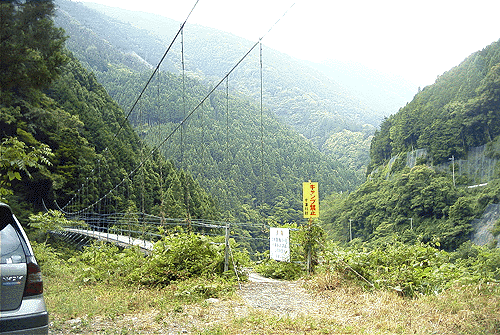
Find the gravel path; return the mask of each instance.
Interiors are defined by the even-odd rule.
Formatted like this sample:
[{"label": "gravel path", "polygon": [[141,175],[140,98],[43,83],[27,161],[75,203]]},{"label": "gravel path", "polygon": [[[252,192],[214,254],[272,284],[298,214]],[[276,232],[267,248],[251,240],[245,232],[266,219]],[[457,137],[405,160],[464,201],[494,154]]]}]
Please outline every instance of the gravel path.
[{"label": "gravel path", "polygon": [[256,274],[251,273],[249,276],[249,282],[242,285],[242,289],[238,293],[249,307],[271,310],[276,312],[281,315],[288,315],[294,317],[303,314],[319,313],[322,304],[304,289],[301,281],[296,281],[292,282],[275,280],[262,277]]},{"label": "gravel path", "polygon": [[205,306],[185,306],[182,313],[162,315],[157,311],[153,311],[120,316],[113,320],[97,316],[90,319],[86,318],[80,318],[69,320],[49,331],[50,335],[75,334],[192,334],[193,329],[206,329],[221,324],[225,324],[233,318],[245,317],[255,310],[261,310],[279,317],[289,317],[293,318],[303,315],[319,314],[325,307],[323,300],[309,294],[301,281],[280,281],[263,277],[254,273],[250,273],[248,282],[242,283],[241,288],[235,292],[235,297],[229,300],[207,299]]}]

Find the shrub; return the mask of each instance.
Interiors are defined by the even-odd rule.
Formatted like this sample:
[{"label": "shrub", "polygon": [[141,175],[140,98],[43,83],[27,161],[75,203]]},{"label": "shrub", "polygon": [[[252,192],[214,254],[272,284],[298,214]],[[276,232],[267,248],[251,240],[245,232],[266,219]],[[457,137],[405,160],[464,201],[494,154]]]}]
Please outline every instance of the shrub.
[{"label": "shrub", "polygon": [[122,284],[130,282],[131,275],[137,268],[141,268],[145,262],[144,256],[137,247],[128,249],[121,249],[112,244],[102,242],[97,242],[85,247],[82,253],[68,260],[68,261],[79,265],[80,272],[77,276],[77,279],[85,283],[102,282],[110,283],[113,282],[119,282]]},{"label": "shrub", "polygon": [[[229,274],[224,274],[224,264],[225,246],[221,243],[215,243],[213,239],[193,233],[180,233],[172,235],[166,236],[159,241],[155,243],[153,252],[146,260],[144,266],[140,268],[136,268],[131,277],[137,282],[147,285],[169,285],[171,282],[194,277],[220,276],[231,277],[235,270],[233,262],[230,261]],[[240,271],[240,267],[246,263],[249,258],[245,251],[235,251],[233,254],[233,259],[237,267],[237,271]],[[233,240],[233,250],[236,250]]]},{"label": "shrub", "polygon": [[411,297],[420,294],[430,294],[440,292],[456,284],[463,284],[496,281],[500,280],[500,250],[470,245],[454,253],[450,253],[425,244],[406,245],[398,242],[383,246],[347,248],[342,248],[337,245],[330,245],[324,256],[323,271],[334,271],[341,274],[347,280],[353,280],[372,287],[395,290],[402,295]]},{"label": "shrub", "polygon": [[282,262],[271,259],[267,259],[259,264],[255,267],[255,271],[256,271],[266,277],[274,278],[275,279],[294,280],[298,279],[303,276],[305,272],[301,264],[290,262]]},{"label": "shrub", "polygon": [[43,275],[52,276],[58,275],[63,267],[61,266],[64,261],[61,254],[52,247],[46,243],[39,243],[35,241],[31,241],[32,248],[38,263],[41,268]]}]

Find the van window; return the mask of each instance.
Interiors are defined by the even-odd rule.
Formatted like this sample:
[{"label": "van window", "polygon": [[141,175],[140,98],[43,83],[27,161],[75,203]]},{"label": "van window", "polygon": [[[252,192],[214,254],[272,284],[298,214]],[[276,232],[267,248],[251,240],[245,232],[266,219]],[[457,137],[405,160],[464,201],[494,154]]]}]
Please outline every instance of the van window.
[{"label": "van window", "polygon": [[0,210],[0,254],[1,258],[0,263],[3,264],[12,264],[21,263],[26,261],[23,247],[22,246],[21,238],[20,236],[14,227],[15,223],[9,210]]}]

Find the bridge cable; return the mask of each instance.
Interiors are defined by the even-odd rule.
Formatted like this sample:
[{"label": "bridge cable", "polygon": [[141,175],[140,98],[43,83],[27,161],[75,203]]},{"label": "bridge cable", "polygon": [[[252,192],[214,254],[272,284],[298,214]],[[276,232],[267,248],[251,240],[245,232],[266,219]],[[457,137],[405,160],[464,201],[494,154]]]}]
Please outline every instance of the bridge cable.
[{"label": "bridge cable", "polygon": [[[260,123],[261,139],[260,137],[261,143],[261,183],[260,191],[261,201],[261,208],[260,213],[264,219],[264,194],[265,196],[264,187],[264,140],[263,117],[263,77],[262,54],[262,43],[259,43],[260,49],[259,55],[260,71]],[[265,220],[262,221],[265,222]]]},{"label": "bridge cable", "polygon": [[[129,177],[135,174],[138,170],[144,166],[145,162],[151,158],[166,142],[170,140],[173,136],[204,103],[209,97],[235,70],[261,42],[272,30],[277,24],[288,12],[295,4],[294,2],[284,13],[271,27],[259,40],[252,45],[252,46],[240,59],[226,74],[208,93],[184,118],[160,143],[155,146],[145,158],[141,159],[141,161],[128,175]],[[197,0],[195,5],[182,25],[180,30],[177,32],[176,36],[165,53],[137,99],[127,116],[127,120],[134,107],[138,102],[151,80],[153,76],[158,70],[161,63],[170,49],[173,43],[180,33],[181,30],[184,26],[199,0]],[[98,202],[104,200],[101,198],[93,204],[88,206],[87,208],[91,208]],[[115,185],[115,189],[124,183],[125,179]],[[114,134],[116,139],[118,133]],[[124,124],[122,123],[120,130]]]},{"label": "bridge cable", "polygon": [[[186,105],[185,84],[185,71],[184,50],[184,30],[182,27],[181,34],[181,52],[182,74],[182,101],[183,115],[183,119],[186,115]],[[183,138],[184,127],[183,125],[180,129],[180,164],[182,168],[184,161],[184,153]]]},{"label": "bridge cable", "polygon": [[181,25],[175,36],[168,47],[152,73],[139,95],[130,109],[124,121],[120,124],[119,128],[114,137],[113,140],[117,137],[119,133],[126,123],[138,102],[141,98],[154,76],[159,70],[161,64],[169,52],[175,41],[183,30],[183,29],[187,22],[189,18],[198,4],[199,0],[197,0],[185,20]]},{"label": "bridge cable", "polygon": [[[182,24],[161,58],[139,95],[129,110],[125,118],[119,126],[118,129],[113,138],[112,141],[114,141],[129,119],[132,113],[139,101],[142,97],[150,83],[154,77],[154,76],[159,70],[162,63],[171,49],[174,43],[177,39],[180,33],[186,24],[189,18],[198,4],[199,0],[196,1],[185,20]],[[55,199],[54,201],[57,207],[63,209],[71,203],[75,198],[76,194],[83,190],[84,184],[82,186],[76,193],[69,201],[68,203],[61,208]],[[105,151],[109,148],[107,148],[103,151]]]},{"label": "bridge cable", "polygon": [[[160,189],[160,204],[161,226],[163,226],[165,222],[165,199],[163,179],[163,172],[164,166],[162,161],[159,169],[160,179],[159,177]],[[157,76],[157,104],[156,102],[157,110],[157,118],[159,118],[161,113],[161,104],[160,93],[161,79],[160,74],[161,76],[161,71],[158,71]],[[160,127],[160,123],[158,120],[158,124]]]},{"label": "bridge cable", "polygon": [[[230,187],[230,168],[231,166],[229,156],[230,156],[229,149],[229,77],[230,76],[226,77],[226,129],[226,164],[225,162],[226,168],[226,183],[227,187]],[[229,202],[229,195],[226,191],[225,195],[226,194],[227,199],[226,200],[228,204]],[[229,220],[229,217],[226,217],[227,221]]]}]

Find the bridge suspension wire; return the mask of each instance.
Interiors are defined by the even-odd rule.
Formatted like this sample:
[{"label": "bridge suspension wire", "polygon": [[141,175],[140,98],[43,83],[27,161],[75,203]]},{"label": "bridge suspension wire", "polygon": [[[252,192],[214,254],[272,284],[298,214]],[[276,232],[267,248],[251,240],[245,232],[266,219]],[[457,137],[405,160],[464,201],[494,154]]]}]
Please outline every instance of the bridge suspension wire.
[{"label": "bridge suspension wire", "polygon": [[185,117],[170,133],[170,134],[153,149],[151,153],[152,154],[157,151],[160,147],[172,137],[174,133],[178,131],[184,124],[203,104],[210,96],[214,92],[218,89],[221,85],[248,56],[262,41],[272,30],[278,23],[289,11],[295,4],[294,2],[273,25],[269,29],[265,34],[261,36],[236,64],[229,70],[226,74],[208,93]]},{"label": "bridge suspension wire", "polygon": [[[187,116],[186,115],[186,104],[185,83],[185,69],[184,48],[184,30],[182,27],[181,34],[181,52],[182,74],[182,99],[183,117]],[[183,166],[184,160],[184,156],[183,137],[185,128],[183,125],[180,129],[180,160],[181,166]]]},{"label": "bridge suspension wire", "polygon": [[260,117],[261,147],[261,185],[260,189],[261,201],[261,215],[264,215],[263,211],[264,199],[264,193],[265,195],[264,188],[264,139],[263,116],[263,75],[262,52],[262,43],[259,43],[259,59],[260,81]]},{"label": "bridge suspension wire", "polygon": [[[226,77],[226,92],[225,90],[226,96],[226,137],[225,160],[226,158],[225,167],[225,177],[227,181],[229,181],[230,179],[230,175],[231,165],[230,161],[229,140],[229,77],[230,76]],[[230,187],[228,182],[227,182],[226,183],[226,187]],[[229,195],[230,194],[226,193],[225,195],[228,199]],[[230,201],[226,198],[226,202]]]},{"label": "bridge suspension wire", "polygon": [[230,165],[229,167],[229,77],[227,77],[226,80],[226,163],[226,172],[229,176]]},{"label": "bridge suspension wire", "polygon": [[118,130],[115,134],[114,138],[115,140],[121,130],[125,125],[134,109],[137,104],[142,97],[150,83],[159,69],[162,63],[171,49],[171,48],[183,30],[189,18],[198,4],[199,0],[197,0],[185,20],[181,25],[175,36],[168,47],[160,60],[155,68],[153,72],[141,91],[139,95],[130,109],[124,121],[120,125]]},{"label": "bridge suspension wire", "polygon": [[[139,94],[137,98],[129,110],[125,118],[119,125],[118,129],[113,137],[112,141],[116,140],[117,137],[129,119],[133,111],[140,100],[157,72],[159,72],[160,67],[167,55],[170,51],[173,45],[179,36],[187,22],[189,18],[195,9],[199,1],[200,0],[196,0],[196,1],[183,23],[181,25],[179,29],[167,48],[154,70]],[[83,183],[82,186],[68,202],[67,204],[62,207],[55,201],[56,205],[61,211],[65,208],[71,203],[75,200],[76,195],[80,193],[84,187]],[[103,152],[107,151],[109,148],[105,148]]]},{"label": "bridge suspension wire", "polygon": [[[124,178],[118,183],[103,197],[99,197],[99,199],[85,208],[72,214],[81,213],[90,208],[92,208],[100,202],[111,192],[116,189],[124,183],[126,178],[130,178],[140,169],[144,166],[145,162],[149,160],[166,142],[170,140],[175,133],[180,130],[191,117],[222,84],[235,70],[252,52],[258,45],[261,45],[262,41],[295,4],[294,2],[283,14],[269,29],[266,33],[259,38],[224,76],[217,83],[191,111],[185,115],[184,119],[177,125],[173,129],[165,138],[161,141],[144,157],[142,157],[140,163],[128,173],[127,177]],[[197,0],[190,13],[177,32],[175,36],[148,80],[139,95],[130,109],[124,121],[120,126],[113,139],[116,139],[120,131],[123,127],[146,90],[155,75],[159,70],[161,64],[170,50],[175,41],[181,33],[191,14],[200,0]],[[261,166],[263,166],[263,162],[261,160]],[[262,91],[261,93],[261,101],[262,99]],[[261,132],[263,132],[262,128],[261,124]],[[262,66],[262,59],[261,61],[261,68]],[[109,149],[106,147],[105,151]]]}]

